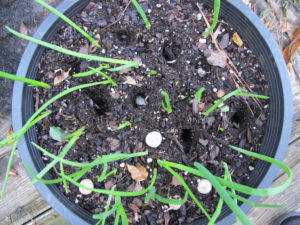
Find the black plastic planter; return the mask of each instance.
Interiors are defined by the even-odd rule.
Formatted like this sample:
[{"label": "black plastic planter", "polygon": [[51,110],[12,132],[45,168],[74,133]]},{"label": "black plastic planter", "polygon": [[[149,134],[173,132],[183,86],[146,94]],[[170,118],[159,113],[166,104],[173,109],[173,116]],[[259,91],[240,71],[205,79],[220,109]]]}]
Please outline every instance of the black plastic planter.
[{"label": "black plastic planter", "polygon": [[[278,47],[271,35],[257,16],[240,0],[222,0],[221,15],[249,44],[250,47],[260,59],[265,75],[269,82],[270,92],[270,115],[267,125],[265,137],[260,154],[267,155],[282,161],[288,145],[291,130],[292,112],[292,98],[289,79],[284,60]],[[37,183],[36,187],[47,202],[63,217],[72,224],[94,224],[91,214],[85,211],[75,204],[69,201],[59,190],[55,185],[48,185]],[[13,94],[13,124],[14,130],[19,130],[33,113],[34,107],[32,96],[32,88],[20,82],[15,82]],[[36,173],[45,167],[39,152],[33,148],[30,142],[37,142],[37,136],[34,128],[31,128],[20,141],[18,148],[23,161],[27,163]],[[26,76],[30,78],[35,78],[38,68],[38,64],[44,48],[30,42],[24,53],[17,72],[17,76]],[[252,173],[248,185],[255,187],[268,187],[272,182],[278,170],[275,166],[259,161]],[[49,41],[61,26],[64,22],[51,13],[47,18],[40,26],[34,37],[42,40]],[[76,14],[86,6],[89,0],[66,0],[57,7],[62,12],[68,16]],[[228,208],[224,208],[220,217],[219,224],[232,224],[235,218]],[[214,2],[211,0],[198,1],[206,3],[211,7]],[[241,205],[243,211],[247,211],[251,208],[246,205]],[[194,222],[193,224],[206,224],[205,220]],[[257,201],[259,198],[251,196],[251,201]]]}]

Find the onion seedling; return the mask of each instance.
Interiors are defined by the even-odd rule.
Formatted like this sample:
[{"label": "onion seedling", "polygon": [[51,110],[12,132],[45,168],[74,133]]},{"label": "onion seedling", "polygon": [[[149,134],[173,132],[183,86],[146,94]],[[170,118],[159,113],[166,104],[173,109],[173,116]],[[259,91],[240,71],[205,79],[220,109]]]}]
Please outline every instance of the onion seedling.
[{"label": "onion seedling", "polygon": [[68,24],[71,26],[85,37],[95,46],[99,48],[100,46],[97,41],[96,41],[88,34],[76,24],[71,20],[67,17],[51,6],[45,2],[41,0],[35,0],[36,2],[56,15],[66,22]]},{"label": "onion seedling", "polygon": [[144,11],[140,5],[139,4],[137,0],[131,0],[131,1],[135,7],[142,18],[146,25],[146,27],[149,31],[151,28],[151,24],[148,19]]},{"label": "onion seedling", "polygon": [[0,71],[0,77],[6,78],[8,79],[22,82],[30,84],[28,85],[31,86],[38,86],[46,88],[50,88],[52,87],[48,84],[43,82],[40,82],[35,80],[22,77],[21,77],[4,72]]},{"label": "onion seedling", "polygon": [[255,94],[247,93],[242,93],[246,91],[245,89],[237,89],[224,96],[215,102],[216,103],[205,112],[203,113],[206,117],[207,116],[223,103],[224,101],[233,96],[240,96],[249,97],[265,99],[266,100],[270,98],[267,96]]},{"label": "onion seedling", "polygon": [[213,17],[213,21],[211,27],[204,33],[204,37],[206,38],[212,33],[215,28],[216,28],[219,17],[220,10],[221,6],[221,0],[214,0],[214,4]]},{"label": "onion seedling", "polygon": [[163,91],[161,91],[161,93],[164,97],[164,100],[162,102],[162,106],[165,111],[169,114],[172,113],[172,109],[169,96],[167,92]]},{"label": "onion seedling", "polygon": [[124,122],[118,126],[117,130],[120,130],[125,128],[129,126],[132,126],[132,123],[130,121],[126,121]]}]

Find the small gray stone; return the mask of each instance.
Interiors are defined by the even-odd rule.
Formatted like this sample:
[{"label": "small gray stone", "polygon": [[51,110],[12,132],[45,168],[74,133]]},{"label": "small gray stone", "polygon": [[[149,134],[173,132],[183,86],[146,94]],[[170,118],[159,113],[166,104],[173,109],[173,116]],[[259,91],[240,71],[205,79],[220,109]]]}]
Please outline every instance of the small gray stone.
[{"label": "small gray stone", "polygon": [[144,98],[141,96],[137,96],[135,101],[136,105],[140,106],[144,106],[147,105],[145,98]]}]

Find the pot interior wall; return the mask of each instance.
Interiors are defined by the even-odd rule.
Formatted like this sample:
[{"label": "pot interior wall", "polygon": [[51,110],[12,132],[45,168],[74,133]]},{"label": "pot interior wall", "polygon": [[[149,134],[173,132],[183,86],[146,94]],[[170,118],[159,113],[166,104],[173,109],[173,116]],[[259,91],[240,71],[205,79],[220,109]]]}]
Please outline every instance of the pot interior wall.
[{"label": "pot interior wall", "polygon": [[[283,122],[283,96],[279,72],[278,71],[270,50],[265,43],[265,41],[251,22],[247,20],[237,8],[226,1],[222,1],[221,14],[225,21],[231,24],[234,29],[246,40],[250,47],[260,59],[265,75],[269,82],[271,100],[270,101],[270,114],[267,126],[266,135],[260,153],[266,155],[273,157],[276,153],[281,133],[281,130]],[[96,222],[91,218],[91,214],[82,209],[75,204],[70,202],[58,189],[55,185],[49,185],[50,189],[58,199],[61,199],[62,204],[71,209],[77,215],[83,218],[88,222],[92,223]],[[45,166],[40,155],[39,151],[34,149],[30,143],[33,142],[37,142],[37,136],[34,128],[31,128],[25,136],[25,138],[29,152],[35,163],[35,167],[39,171]],[[28,88],[25,84],[23,91],[22,112],[23,117],[22,120],[24,124],[28,118],[33,114],[34,104],[32,97],[32,88]],[[265,176],[270,165],[261,161],[259,161],[251,175],[248,185],[253,187],[257,187]],[[35,52],[34,58],[32,58],[30,67],[26,73],[29,78],[35,78],[38,68],[38,64],[45,48],[41,47],[38,47]],[[81,10],[86,6],[89,0],[81,0],[68,10],[65,14],[68,16],[72,15]],[[64,22],[58,19],[52,26],[52,31],[48,33],[44,36],[43,40],[48,41],[51,39]],[[221,219],[228,215],[230,212],[226,205],[223,210],[220,219]],[[208,0],[200,1],[212,7],[213,1]],[[197,224],[205,224],[207,220],[197,221]],[[45,178],[50,178],[49,173]]]}]

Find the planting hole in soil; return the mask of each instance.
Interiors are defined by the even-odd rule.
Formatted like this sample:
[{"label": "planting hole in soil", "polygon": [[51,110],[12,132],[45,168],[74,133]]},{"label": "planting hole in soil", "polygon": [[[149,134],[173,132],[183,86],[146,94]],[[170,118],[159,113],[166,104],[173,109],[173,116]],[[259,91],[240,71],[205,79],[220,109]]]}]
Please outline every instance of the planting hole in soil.
[{"label": "planting hole in soil", "polygon": [[[156,193],[166,198],[183,199],[186,192],[183,186],[175,182],[171,175],[163,168],[158,165],[156,159],[165,160],[191,166],[198,161],[215,175],[221,177],[225,174],[222,161],[227,162],[233,181],[246,185],[251,172],[256,163],[255,159],[234,151],[227,147],[228,143],[255,152],[259,152],[263,140],[268,114],[268,100],[250,98],[236,95],[229,98],[205,116],[206,112],[221,98],[243,86],[240,82],[233,82],[232,73],[226,67],[226,59],[215,50],[211,38],[203,39],[203,33],[207,27],[203,18],[199,20],[199,9],[190,1],[183,2],[161,3],[159,8],[155,2],[142,2],[142,7],[148,10],[152,28],[148,31],[133,6],[128,7],[120,21],[110,26],[126,6],[122,1],[105,1],[97,1],[72,18],[74,22],[100,38],[99,43],[102,47],[95,50],[94,55],[119,59],[142,61],[139,68],[126,68],[117,73],[103,69],[118,85],[102,85],[84,90],[79,90],[62,98],[48,108],[54,112],[37,125],[39,145],[56,155],[60,152],[65,143],[56,142],[49,135],[50,127],[59,126],[67,135],[82,127],[87,128],[64,158],[76,162],[89,162],[100,156],[116,153],[136,153],[148,150],[148,155],[109,163],[108,171],[117,170],[102,181],[98,181],[99,175],[105,166],[98,165],[86,173],[81,179],[89,179],[95,188],[110,190],[116,186],[116,190],[130,192],[143,190],[149,185],[154,169],[157,168]],[[46,49],[40,62],[38,76],[39,80],[52,84],[57,76],[63,77],[51,92],[38,87],[33,97],[39,107],[56,93],[77,85],[104,80],[98,73],[87,77],[79,78],[72,77],[73,74],[85,72],[103,65],[97,62],[77,59]],[[194,202],[190,201],[180,207],[172,207],[154,200],[144,203],[144,196],[121,198],[131,224],[179,224],[188,223],[205,217]],[[236,33],[227,22],[222,20],[217,32],[217,38],[237,69],[242,72],[240,76],[254,93],[268,96],[268,83],[264,77],[259,61],[245,40],[243,46],[239,46],[230,39]],[[105,206],[109,198],[105,195],[93,192],[83,196],[75,185],[69,184],[70,191],[66,192],[63,182],[57,185],[69,200],[94,214],[98,214],[105,211]],[[70,50],[88,53],[91,49],[90,43],[68,25],[64,25],[55,36],[51,43],[61,46],[67,46]],[[210,215],[214,214],[219,198],[217,192],[208,188],[200,193],[197,188],[198,178],[188,173],[179,173]],[[163,137],[158,147],[148,147],[145,142],[147,134],[156,131]],[[210,21],[212,17],[212,10],[202,6],[203,13]],[[64,174],[74,173],[78,169],[65,165]],[[58,178],[59,164],[51,172],[53,178]],[[134,180],[133,170],[141,174]],[[43,156],[44,161],[49,163],[49,157]],[[199,95],[200,88],[205,88],[204,92]],[[98,29],[106,23],[107,28]],[[202,184],[210,186],[205,179]],[[112,222],[114,218],[108,218],[107,222]],[[57,69],[61,71],[60,75],[56,74]]]}]

